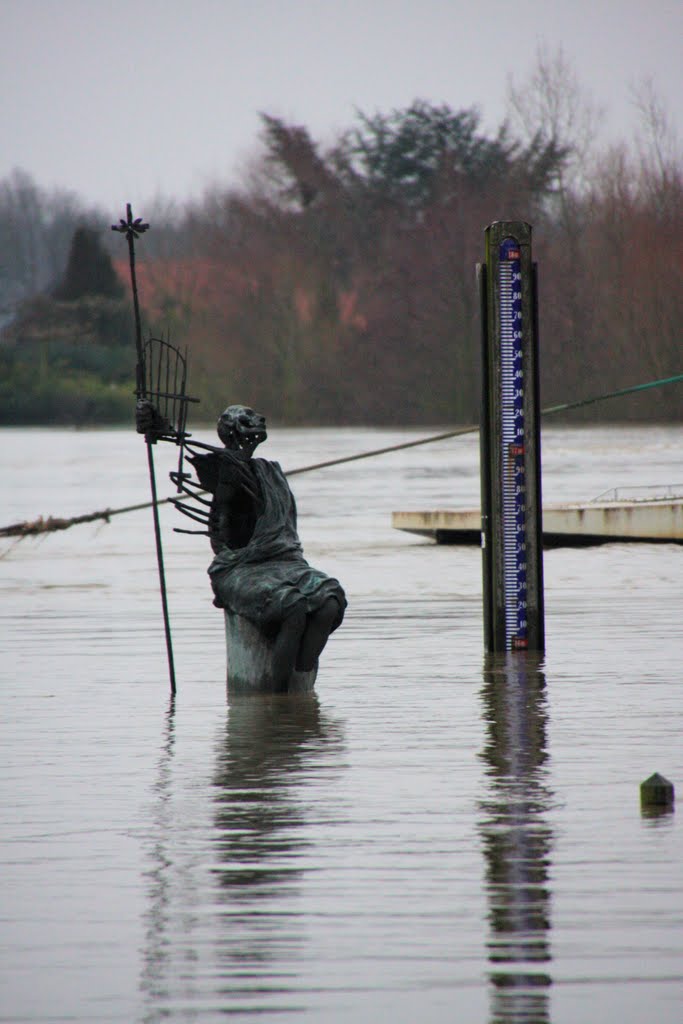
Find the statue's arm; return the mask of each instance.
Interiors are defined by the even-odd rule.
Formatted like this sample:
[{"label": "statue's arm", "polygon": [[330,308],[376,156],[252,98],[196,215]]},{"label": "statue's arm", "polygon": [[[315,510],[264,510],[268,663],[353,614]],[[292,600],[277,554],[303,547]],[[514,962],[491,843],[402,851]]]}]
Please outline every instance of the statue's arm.
[{"label": "statue's arm", "polygon": [[188,461],[192,464],[200,484],[206,490],[213,494],[220,505],[228,505],[245,491],[255,499],[256,495],[255,482],[246,462],[234,453],[219,449],[208,452],[194,453],[188,455]]},{"label": "statue's arm", "polygon": [[247,461],[232,452],[219,451],[215,459],[216,481],[209,517],[209,534],[213,550],[217,553],[225,547],[236,548],[244,547],[252,536],[260,504],[257,493],[258,486]]},{"label": "statue's arm", "polygon": [[200,453],[194,453],[188,456],[188,461],[192,464],[198,480],[203,489],[215,494],[217,490],[219,481],[219,457],[217,452],[211,452],[206,454]]},{"label": "statue's arm", "polygon": [[193,467],[201,487],[217,496],[220,488],[222,500],[229,500],[240,492],[245,490],[255,496],[255,481],[248,467],[248,462],[238,454],[228,450],[193,441],[188,438],[184,443],[188,450],[187,460]]},{"label": "statue's arm", "polygon": [[218,452],[218,486],[216,492],[216,497],[224,503],[229,504],[234,500],[242,498],[245,493],[253,499],[258,498],[256,481],[250,469],[249,460],[238,453],[225,449]]}]

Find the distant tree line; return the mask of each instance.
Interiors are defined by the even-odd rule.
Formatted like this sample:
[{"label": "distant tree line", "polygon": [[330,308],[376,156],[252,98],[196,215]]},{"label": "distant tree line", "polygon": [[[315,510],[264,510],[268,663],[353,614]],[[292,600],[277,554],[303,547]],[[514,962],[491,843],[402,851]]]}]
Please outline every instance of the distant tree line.
[{"label": "distant tree line", "polygon": [[[478,111],[419,101],[391,113],[357,114],[355,123],[324,149],[304,127],[262,114],[261,150],[241,188],[214,189],[193,203],[140,210],[153,227],[139,244],[138,268],[147,321],[190,349],[190,389],[203,399],[202,412],[209,419],[227,402],[244,401],[261,408],[273,419],[286,423],[429,424],[477,421],[479,409],[479,329],[474,267],[483,257],[483,231],[493,219],[527,220],[534,228],[534,257],[539,263],[542,403],[567,401],[681,372],[681,323],[683,319],[683,161],[654,91],[645,84],[637,94],[642,129],[637,143],[596,153],[597,115],[561,54],[541,54],[529,81],[509,84],[509,119],[494,135],[483,131]],[[56,252],[77,219],[73,199],[54,195],[34,221],[31,255],[16,203],[0,182],[0,250],[3,262],[23,237],[22,258],[1,288],[0,303],[16,311],[0,346],[0,360],[31,343],[26,327],[60,336],[62,344],[108,355],[97,372],[114,389],[123,383],[122,357],[133,361],[132,339],[114,276],[103,268],[112,255],[122,282],[128,272],[119,237],[109,238],[109,223],[119,215],[100,217],[97,253],[85,258],[80,237],[81,266],[101,267],[97,286],[77,276],[73,249],[60,270]],[[680,390],[671,388],[590,409],[590,418],[678,419]],[[93,302],[103,317],[96,330]]]}]

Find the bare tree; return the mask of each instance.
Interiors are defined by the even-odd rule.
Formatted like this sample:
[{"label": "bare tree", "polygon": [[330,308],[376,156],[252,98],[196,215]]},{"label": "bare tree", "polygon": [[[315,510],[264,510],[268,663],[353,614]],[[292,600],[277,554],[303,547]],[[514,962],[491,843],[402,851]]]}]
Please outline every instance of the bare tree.
[{"label": "bare tree", "polygon": [[564,160],[554,168],[554,191],[544,205],[551,222],[553,236],[559,237],[560,244],[553,246],[554,276],[564,284],[556,290],[554,311],[559,330],[547,334],[547,342],[554,348],[549,357],[563,360],[567,351],[576,351],[586,344],[590,329],[591,307],[586,297],[592,293],[587,280],[587,269],[581,258],[581,243],[590,221],[590,205],[588,199],[594,161],[594,145],[603,112],[581,85],[572,66],[561,47],[551,53],[545,45],[538,45],[534,69],[526,80],[519,84],[508,78],[508,118],[512,131],[524,139],[551,142],[564,153]]},{"label": "bare tree", "polygon": [[537,47],[535,66],[528,78],[519,84],[509,75],[507,93],[507,119],[514,134],[529,141],[540,136],[543,140],[554,142],[557,147],[566,150],[567,158],[557,169],[557,188],[561,199],[570,189],[581,191],[586,182],[594,150],[595,140],[605,112],[581,85],[574,69],[560,46],[554,53],[550,53],[544,43]]},{"label": "bare tree", "polygon": [[631,85],[632,100],[640,118],[640,130],[636,142],[639,153],[641,178],[641,186],[662,216],[674,215],[678,212],[683,188],[683,149],[668,112],[650,77]]}]

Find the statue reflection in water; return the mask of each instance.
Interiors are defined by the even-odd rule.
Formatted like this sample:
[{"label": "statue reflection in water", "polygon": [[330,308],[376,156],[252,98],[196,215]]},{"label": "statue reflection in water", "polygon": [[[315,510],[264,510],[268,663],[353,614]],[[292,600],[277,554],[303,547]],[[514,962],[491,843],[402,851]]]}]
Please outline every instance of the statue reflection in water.
[{"label": "statue reflection in water", "polygon": [[220,732],[210,786],[198,789],[196,815],[202,828],[208,810],[213,826],[199,841],[192,810],[184,801],[182,818],[170,810],[180,795],[171,791],[182,788],[182,775],[174,784],[171,758],[181,752],[172,717],[160,765],[155,818],[159,835],[153,850],[142,987],[148,999],[150,1021],[172,1016],[180,1004],[210,1001],[228,1015],[238,1007],[253,1012],[288,1012],[297,1000],[296,985],[302,945],[307,942],[299,900],[302,880],[311,861],[307,857],[316,840],[303,795],[309,775],[339,766],[344,743],[342,727],[322,711],[314,693],[291,695],[230,695],[226,721]]},{"label": "statue reflection in water", "polygon": [[546,782],[546,710],[545,681],[539,657],[525,651],[506,655],[491,655],[486,658],[482,696],[487,738],[483,754],[489,779],[480,827],[486,864],[486,880],[489,908],[488,956],[491,967],[491,1024],[547,1024],[549,1020],[550,905],[549,874],[552,834],[546,820],[552,798]]},{"label": "statue reflection in water", "polygon": [[321,711],[315,694],[280,696],[230,696],[224,741],[219,750],[214,775],[214,868],[217,891],[214,897],[223,923],[216,947],[224,987],[246,994],[253,1010],[288,1010],[296,996],[296,979],[302,959],[302,946],[308,942],[300,901],[303,876],[315,859],[315,829],[302,794],[309,791],[310,774],[315,776],[322,768],[333,769],[339,766],[343,740],[340,726]]}]

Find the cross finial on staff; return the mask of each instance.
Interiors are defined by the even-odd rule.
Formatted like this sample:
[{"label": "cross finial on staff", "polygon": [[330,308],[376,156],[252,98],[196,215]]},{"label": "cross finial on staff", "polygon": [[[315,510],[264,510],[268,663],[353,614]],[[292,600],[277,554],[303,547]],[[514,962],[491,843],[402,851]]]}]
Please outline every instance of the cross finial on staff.
[{"label": "cross finial on staff", "polygon": [[142,222],[142,218],[133,219],[131,203],[126,204],[126,219],[121,218],[118,225],[111,225],[112,229],[125,235],[128,244],[130,272],[133,299],[135,326],[135,336],[137,356],[136,381],[136,392],[139,398],[144,394],[145,380],[145,369],[140,314],[135,265],[135,247],[134,240],[149,229],[150,225]]},{"label": "cross finial on staff", "polygon": [[125,220],[121,218],[118,225],[111,225],[112,230],[122,233],[125,233],[128,241],[139,238],[141,234],[148,230],[150,226],[148,223],[143,223],[142,218],[133,219],[131,203],[128,203],[126,207],[127,216]]}]

